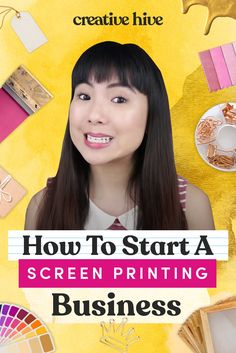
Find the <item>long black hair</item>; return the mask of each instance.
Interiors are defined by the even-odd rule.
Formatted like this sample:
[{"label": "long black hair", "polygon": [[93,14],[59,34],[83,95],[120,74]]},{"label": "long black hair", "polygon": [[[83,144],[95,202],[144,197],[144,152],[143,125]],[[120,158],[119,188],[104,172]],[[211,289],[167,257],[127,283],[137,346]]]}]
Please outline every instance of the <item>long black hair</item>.
[{"label": "long black hair", "polygon": [[[80,83],[93,79],[98,83],[106,81],[116,76],[122,84],[131,86],[148,97],[148,114],[146,132],[142,142],[134,155],[134,166],[129,180],[128,189],[138,207],[137,229],[151,230],[172,229],[187,229],[187,222],[180,203],[178,187],[178,180],[175,167],[170,116],[168,99],[163,79],[160,70],[144,50],[135,44],[122,44],[114,42],[103,42],[95,45],[86,50],[77,61],[72,73],[72,100],[76,86]],[[39,208],[37,223],[37,229],[83,229],[89,212],[89,182],[90,166],[84,159],[74,145],[70,137],[69,124],[67,124],[58,171],[55,177],[49,181]]]}]

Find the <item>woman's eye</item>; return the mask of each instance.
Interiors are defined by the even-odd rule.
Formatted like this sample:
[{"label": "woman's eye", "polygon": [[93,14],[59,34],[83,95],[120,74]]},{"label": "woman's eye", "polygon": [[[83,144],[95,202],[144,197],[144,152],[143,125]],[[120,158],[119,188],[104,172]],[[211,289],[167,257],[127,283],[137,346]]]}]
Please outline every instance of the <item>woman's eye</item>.
[{"label": "woman's eye", "polygon": [[125,103],[127,101],[124,97],[120,96],[114,98],[111,100],[115,103],[120,103],[118,104],[122,103]]},{"label": "woman's eye", "polygon": [[82,93],[83,94],[78,94],[79,99],[82,100],[90,100],[90,96],[86,94]]}]

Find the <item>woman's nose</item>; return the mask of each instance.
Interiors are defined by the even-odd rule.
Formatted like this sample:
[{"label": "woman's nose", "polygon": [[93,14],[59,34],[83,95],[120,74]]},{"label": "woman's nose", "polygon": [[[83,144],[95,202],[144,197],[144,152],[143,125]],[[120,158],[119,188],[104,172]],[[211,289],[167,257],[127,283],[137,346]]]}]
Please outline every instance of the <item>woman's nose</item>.
[{"label": "woman's nose", "polygon": [[89,123],[94,125],[97,124],[105,124],[107,121],[106,112],[105,114],[105,109],[102,108],[102,104],[97,103],[93,103],[93,104],[89,113],[88,117],[88,121]]}]

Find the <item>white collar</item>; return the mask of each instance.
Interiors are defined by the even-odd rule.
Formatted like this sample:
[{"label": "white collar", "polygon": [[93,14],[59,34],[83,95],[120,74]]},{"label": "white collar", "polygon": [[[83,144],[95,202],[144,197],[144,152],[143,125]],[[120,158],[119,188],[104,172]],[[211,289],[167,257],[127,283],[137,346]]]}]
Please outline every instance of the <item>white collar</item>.
[{"label": "white collar", "polygon": [[87,220],[84,229],[87,230],[106,230],[115,222],[116,217],[125,229],[130,230],[136,229],[137,219],[138,207],[136,206],[127,212],[118,217],[111,216],[99,208],[90,200],[89,201],[90,203],[89,208],[89,212]]}]

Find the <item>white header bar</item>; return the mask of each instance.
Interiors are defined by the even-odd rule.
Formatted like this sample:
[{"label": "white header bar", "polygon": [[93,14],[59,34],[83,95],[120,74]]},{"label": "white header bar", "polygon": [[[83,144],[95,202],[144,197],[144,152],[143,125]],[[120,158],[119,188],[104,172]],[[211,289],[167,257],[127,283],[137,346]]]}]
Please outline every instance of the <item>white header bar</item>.
[{"label": "white header bar", "polygon": [[113,231],[109,230],[101,231],[15,231],[9,231],[8,244],[8,258],[11,262],[20,259],[115,259],[214,259],[224,261],[228,260],[228,231],[122,231]]}]

